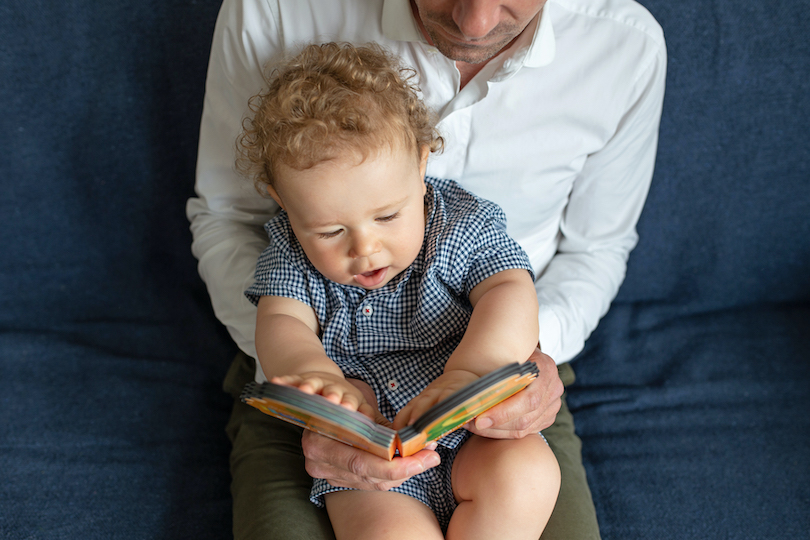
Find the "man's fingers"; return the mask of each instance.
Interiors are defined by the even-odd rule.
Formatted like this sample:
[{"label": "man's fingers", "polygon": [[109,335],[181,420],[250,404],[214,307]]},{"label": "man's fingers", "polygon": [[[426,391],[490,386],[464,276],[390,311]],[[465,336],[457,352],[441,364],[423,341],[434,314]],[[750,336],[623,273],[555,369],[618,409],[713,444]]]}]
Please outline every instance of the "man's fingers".
[{"label": "man's fingers", "polygon": [[315,478],[324,478],[335,486],[369,490],[387,490],[397,486],[409,478],[439,464],[440,458],[435,451],[423,450],[412,456],[388,461],[369,453],[305,430],[302,440],[302,445],[306,459],[306,471]]},{"label": "man's fingers", "polygon": [[479,416],[472,424],[471,431],[480,435],[492,438],[519,438],[544,429],[552,425],[561,406],[561,397],[552,397],[557,391],[548,392],[542,387],[532,388],[530,384],[526,389]]},{"label": "man's fingers", "polygon": [[537,378],[524,390],[481,415],[467,428],[479,435],[491,438],[521,438],[531,433],[535,433],[552,425],[561,406],[561,397],[565,389],[559,377],[556,365],[552,359],[538,350],[529,358],[537,363],[539,371]]}]

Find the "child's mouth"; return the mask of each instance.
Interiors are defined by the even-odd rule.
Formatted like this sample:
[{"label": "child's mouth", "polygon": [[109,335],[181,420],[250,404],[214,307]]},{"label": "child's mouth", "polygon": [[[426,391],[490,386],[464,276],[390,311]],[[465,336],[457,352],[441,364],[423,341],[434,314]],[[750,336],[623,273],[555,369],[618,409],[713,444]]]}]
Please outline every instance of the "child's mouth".
[{"label": "child's mouth", "polygon": [[355,280],[364,288],[372,288],[382,283],[387,275],[388,267],[384,267],[379,269],[359,274],[353,276]]}]

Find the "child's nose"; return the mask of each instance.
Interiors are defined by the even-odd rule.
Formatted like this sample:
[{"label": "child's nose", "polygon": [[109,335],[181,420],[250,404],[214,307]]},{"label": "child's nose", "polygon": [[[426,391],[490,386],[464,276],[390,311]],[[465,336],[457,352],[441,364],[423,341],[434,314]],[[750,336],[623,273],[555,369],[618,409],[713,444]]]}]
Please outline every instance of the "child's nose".
[{"label": "child's nose", "polygon": [[359,258],[368,257],[380,251],[380,243],[374,235],[362,233],[355,233],[352,238],[352,245],[350,254],[352,258]]}]

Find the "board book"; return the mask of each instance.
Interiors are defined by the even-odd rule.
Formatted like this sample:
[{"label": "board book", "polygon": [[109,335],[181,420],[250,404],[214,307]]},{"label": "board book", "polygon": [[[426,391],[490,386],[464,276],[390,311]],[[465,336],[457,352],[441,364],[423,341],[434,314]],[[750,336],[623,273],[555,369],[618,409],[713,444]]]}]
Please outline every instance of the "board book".
[{"label": "board book", "polygon": [[397,454],[407,456],[414,454],[431,442],[459,428],[480,414],[525,388],[539,374],[535,362],[509,364],[490,373],[465,387],[432,407],[424,413],[410,426],[397,430],[378,424],[361,413],[349,410],[331,402],[319,395],[307,394],[296,388],[272,383],[248,383],[241,394],[241,400],[265,413],[390,460]]}]

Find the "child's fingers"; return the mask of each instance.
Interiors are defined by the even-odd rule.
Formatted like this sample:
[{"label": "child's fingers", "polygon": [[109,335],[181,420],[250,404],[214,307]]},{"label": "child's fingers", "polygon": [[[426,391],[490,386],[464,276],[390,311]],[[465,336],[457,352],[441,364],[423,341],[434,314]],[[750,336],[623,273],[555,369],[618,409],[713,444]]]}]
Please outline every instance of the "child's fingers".
[{"label": "child's fingers", "polygon": [[339,404],[343,407],[353,411],[357,411],[360,406],[361,402],[361,398],[357,395],[353,393],[349,392],[344,392],[341,397]]},{"label": "child's fingers", "polygon": [[278,377],[272,377],[271,382],[295,387],[304,392],[310,394],[318,394],[330,401],[351,410],[356,411],[361,403],[365,401],[360,394],[359,390],[345,380],[337,381],[317,375],[290,375]]},{"label": "child's fingers", "polygon": [[363,400],[357,410],[366,416],[371,419],[376,423],[390,428],[394,428],[393,423],[391,422],[378,411],[374,406],[367,402],[368,401]]},{"label": "child's fingers", "polygon": [[304,378],[297,375],[287,375],[285,376],[277,376],[271,377],[270,382],[277,384],[288,386],[299,387]]},{"label": "child's fingers", "polygon": [[327,381],[319,377],[307,377],[302,380],[298,387],[301,390],[307,393],[316,394],[323,394],[323,391],[327,384]]},{"label": "child's fingers", "polygon": [[365,401],[356,389],[346,383],[326,383],[320,391],[320,394],[328,400],[345,408],[354,411],[358,410],[361,403]]},{"label": "child's fingers", "polygon": [[316,376],[287,375],[279,377],[272,377],[271,382],[288,386],[296,387],[303,392],[311,394],[320,394],[324,388],[328,383],[323,378]]},{"label": "child's fingers", "polygon": [[402,409],[400,411],[395,418],[394,425],[396,429],[410,425],[414,422],[425,412],[437,402],[436,397],[438,393],[427,388],[427,390],[415,398]]},{"label": "child's fingers", "polygon": [[443,400],[453,395],[459,388],[459,384],[447,379],[443,380],[437,379],[420,394],[404,407],[396,417],[394,423],[396,429],[413,424],[418,418],[432,407]]},{"label": "child's fingers", "polygon": [[413,408],[410,412],[410,416],[406,425],[410,425],[417,420],[420,416],[426,412],[434,405],[438,402],[438,393],[432,392],[431,393],[420,398],[415,404]]}]

